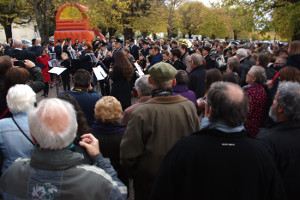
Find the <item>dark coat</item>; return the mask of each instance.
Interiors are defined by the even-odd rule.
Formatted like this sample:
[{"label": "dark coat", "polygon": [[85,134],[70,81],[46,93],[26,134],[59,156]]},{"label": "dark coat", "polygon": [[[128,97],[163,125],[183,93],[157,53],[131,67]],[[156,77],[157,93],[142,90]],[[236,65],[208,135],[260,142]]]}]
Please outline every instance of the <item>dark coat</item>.
[{"label": "dark coat", "polygon": [[84,69],[90,72],[91,74],[93,70],[93,67],[95,67],[95,63],[93,63],[89,55],[85,55],[87,54],[83,52],[79,57],[79,62],[81,70],[82,69]]},{"label": "dark coat", "polygon": [[269,150],[274,160],[280,175],[281,175],[286,191],[288,199],[292,200],[296,199],[300,199],[300,170],[300,147],[299,143],[300,139],[300,125],[299,121],[284,121],[286,122],[276,123],[269,127],[261,129],[255,139],[261,140],[264,144]]},{"label": "dark coat", "polygon": [[187,67],[186,66],[182,61],[178,60],[176,60],[173,65],[174,68],[178,70],[186,70]]},{"label": "dark coat", "polygon": [[206,70],[202,67],[204,66],[198,66],[194,68],[189,75],[189,89],[195,92],[197,99],[204,96],[205,92],[205,86],[206,74]]},{"label": "dark coat", "polygon": [[292,55],[288,56],[286,66],[292,66],[298,68],[300,71],[300,54],[295,54],[297,55]]},{"label": "dark coat", "polygon": [[161,53],[159,53],[155,55],[151,60],[151,62],[149,68],[157,63],[161,62],[162,60],[163,62],[163,58]]},{"label": "dark coat", "polygon": [[122,107],[124,111],[127,107],[131,106],[131,93],[130,80],[127,80],[123,75],[121,70],[117,68],[113,70],[111,74],[111,80],[113,81],[112,86],[111,92],[111,96],[113,96],[119,100],[122,106]]},{"label": "dark coat", "polygon": [[247,137],[243,132],[231,133],[225,133],[212,128],[211,130],[204,130],[178,141],[166,156],[156,176],[152,192],[151,199],[156,200],[166,200],[199,199],[246,200],[281,200],[285,199],[285,194],[282,182],[271,157],[265,147],[258,142]]},{"label": "dark coat", "polygon": [[73,91],[62,92],[62,93],[66,93],[72,95],[77,101],[79,105],[84,113],[88,124],[90,127],[95,120],[94,115],[94,108],[96,103],[100,98],[101,100],[101,95],[98,94],[96,90],[93,89],[89,91],[77,91],[73,90]]},{"label": "dark coat", "polygon": [[216,68],[215,67],[215,62],[213,61],[212,60],[210,56],[208,54],[205,58],[206,64],[206,69]]},{"label": "dark coat", "polygon": [[23,60],[27,59],[30,60],[35,63],[36,55],[35,53],[25,49],[25,50],[14,49],[12,48],[8,51],[8,55],[13,58],[16,58],[18,60]]},{"label": "dark coat", "polygon": [[97,120],[91,127],[92,129],[92,133],[99,141],[99,143],[101,150],[102,155],[106,158],[110,159],[112,165],[117,172],[118,173],[118,177],[122,182],[128,186],[128,176],[126,172],[122,166],[120,164],[120,144],[124,133],[126,129],[124,125],[117,122],[104,124]]},{"label": "dark coat", "polygon": [[132,45],[134,46],[130,46],[130,53],[134,58],[136,61],[139,60],[139,47],[136,45]]},{"label": "dark coat", "polygon": [[28,50],[35,54],[36,58],[37,57],[41,56],[42,50],[42,46],[38,45],[39,46],[33,46]]},{"label": "dark coat", "polygon": [[246,75],[250,69],[251,67],[246,58],[244,58],[244,59],[240,61],[240,80],[241,86],[247,85],[246,80]]},{"label": "dark coat", "polygon": [[62,50],[60,45],[58,45],[56,46],[55,47],[56,59],[59,60],[63,59],[61,57]]}]

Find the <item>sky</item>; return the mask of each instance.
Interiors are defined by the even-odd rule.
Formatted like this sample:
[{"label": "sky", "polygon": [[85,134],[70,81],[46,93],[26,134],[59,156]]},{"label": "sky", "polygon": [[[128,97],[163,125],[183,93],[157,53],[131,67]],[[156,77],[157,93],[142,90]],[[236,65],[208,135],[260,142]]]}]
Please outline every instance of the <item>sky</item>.
[{"label": "sky", "polygon": [[193,1],[198,1],[203,3],[205,6],[210,7],[210,3],[214,3],[221,2],[221,0],[195,0]]}]

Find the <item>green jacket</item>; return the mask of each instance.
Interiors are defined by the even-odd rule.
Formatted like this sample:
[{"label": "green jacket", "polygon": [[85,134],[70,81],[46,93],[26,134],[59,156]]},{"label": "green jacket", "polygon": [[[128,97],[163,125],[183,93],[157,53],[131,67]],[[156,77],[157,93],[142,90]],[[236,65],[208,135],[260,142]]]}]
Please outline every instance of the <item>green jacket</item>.
[{"label": "green jacket", "polygon": [[165,96],[155,97],[149,100],[133,112],[129,120],[126,131],[121,142],[120,152],[121,162],[128,170],[134,181],[135,196],[136,200],[142,199],[144,200],[149,199],[152,185],[155,175],[164,157],[177,141],[181,138],[199,130],[199,119],[196,112],[195,105],[190,101],[180,95],[174,96]]}]

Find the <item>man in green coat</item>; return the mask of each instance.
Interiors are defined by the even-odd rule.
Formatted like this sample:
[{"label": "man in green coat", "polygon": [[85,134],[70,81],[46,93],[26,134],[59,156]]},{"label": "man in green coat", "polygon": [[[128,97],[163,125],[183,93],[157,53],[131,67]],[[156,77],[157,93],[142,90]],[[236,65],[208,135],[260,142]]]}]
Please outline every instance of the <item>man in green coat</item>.
[{"label": "man in green coat", "polygon": [[133,179],[135,195],[135,200],[145,200],[149,199],[155,175],[164,157],[177,141],[181,138],[199,130],[199,121],[194,104],[187,99],[179,95],[172,96],[172,88],[176,83],[175,77],[177,70],[170,64],[161,62],[152,66],[149,71],[149,83],[153,85],[152,98],[133,112],[128,123],[127,129],[122,139],[120,152],[121,160],[121,164],[126,167]]}]

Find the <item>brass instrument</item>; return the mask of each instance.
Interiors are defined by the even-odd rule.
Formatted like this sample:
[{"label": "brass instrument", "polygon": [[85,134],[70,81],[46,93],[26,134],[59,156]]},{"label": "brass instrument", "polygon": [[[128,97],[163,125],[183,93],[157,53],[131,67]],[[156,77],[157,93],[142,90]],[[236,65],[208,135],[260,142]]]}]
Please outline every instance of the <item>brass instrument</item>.
[{"label": "brass instrument", "polygon": [[[141,66],[142,62],[141,64],[142,61],[139,59],[136,61],[138,64],[139,65]],[[141,48],[139,51],[139,58],[143,55],[142,54],[141,52],[142,50]]]}]

